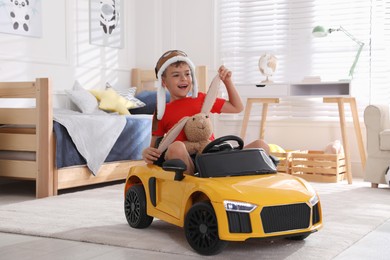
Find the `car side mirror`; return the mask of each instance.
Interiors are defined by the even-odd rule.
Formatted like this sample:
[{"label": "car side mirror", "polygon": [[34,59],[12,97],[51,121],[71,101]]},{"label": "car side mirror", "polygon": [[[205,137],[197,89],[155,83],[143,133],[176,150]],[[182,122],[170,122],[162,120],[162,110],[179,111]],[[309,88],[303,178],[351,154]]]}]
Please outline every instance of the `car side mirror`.
[{"label": "car side mirror", "polygon": [[184,173],[184,172],[187,168],[185,163],[182,160],[178,159],[170,159],[172,160],[168,160],[163,163],[162,168],[166,171],[174,171],[175,173],[174,181],[180,181],[185,178]]}]

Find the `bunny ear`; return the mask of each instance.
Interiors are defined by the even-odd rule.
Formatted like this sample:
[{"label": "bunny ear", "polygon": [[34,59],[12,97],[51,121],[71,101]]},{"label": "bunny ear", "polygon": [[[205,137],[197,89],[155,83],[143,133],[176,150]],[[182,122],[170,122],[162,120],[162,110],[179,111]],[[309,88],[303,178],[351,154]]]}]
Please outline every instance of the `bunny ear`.
[{"label": "bunny ear", "polygon": [[158,149],[160,152],[164,152],[168,147],[171,143],[173,143],[179,134],[182,130],[187,121],[188,117],[184,117],[178,122],[169,130],[160,143],[158,147]]},{"label": "bunny ear", "polygon": [[216,75],[210,85],[209,89],[205,98],[204,103],[201,110],[202,113],[209,114],[214,104],[216,99],[217,99],[219,88],[221,81],[219,75]]}]

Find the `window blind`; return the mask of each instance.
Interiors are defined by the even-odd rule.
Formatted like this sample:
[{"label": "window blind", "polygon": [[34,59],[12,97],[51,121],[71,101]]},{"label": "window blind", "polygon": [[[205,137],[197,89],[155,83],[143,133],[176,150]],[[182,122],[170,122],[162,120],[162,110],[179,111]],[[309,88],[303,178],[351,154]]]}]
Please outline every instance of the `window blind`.
[{"label": "window blind", "polygon": [[375,103],[390,104],[390,38],[390,0],[382,1],[373,1],[372,30],[372,35],[371,40],[373,48],[373,52],[371,54],[371,72],[370,70],[371,77],[370,99],[370,103]]},{"label": "window blind", "polygon": [[[390,35],[390,0],[374,0],[370,1],[362,0],[353,1],[341,0],[266,0],[219,0],[219,54],[221,62],[233,71],[234,81],[239,91],[248,92],[266,78],[259,72],[258,65],[259,57],[265,53],[270,53],[276,56],[278,60],[276,71],[271,79],[275,82],[300,82],[305,76],[320,76],[322,81],[335,81],[348,79],[348,74],[359,47],[354,41],[342,32],[334,32],[323,38],[316,38],[312,36],[312,29],[319,24],[328,28],[337,28],[341,26],[357,39],[365,43],[356,67],[352,83],[352,95],[356,97],[360,116],[368,103],[390,101],[390,90],[387,86],[390,82],[388,78],[389,70],[388,66]],[[269,115],[284,118],[289,117],[338,119],[337,105],[333,104],[324,104],[321,99],[310,98],[304,102],[286,98],[281,101],[282,105],[274,106]],[[349,109],[346,109],[346,116],[350,117]]]}]

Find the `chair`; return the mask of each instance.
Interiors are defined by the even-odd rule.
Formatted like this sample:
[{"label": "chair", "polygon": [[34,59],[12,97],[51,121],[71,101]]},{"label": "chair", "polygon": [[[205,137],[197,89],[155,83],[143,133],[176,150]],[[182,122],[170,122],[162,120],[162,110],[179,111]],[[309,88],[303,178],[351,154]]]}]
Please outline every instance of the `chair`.
[{"label": "chair", "polygon": [[377,188],[379,184],[386,184],[385,177],[386,170],[390,165],[390,128],[389,105],[368,105],[364,112],[364,122],[366,127],[367,137],[367,160],[365,170],[365,175],[364,180],[371,183],[372,188]]}]

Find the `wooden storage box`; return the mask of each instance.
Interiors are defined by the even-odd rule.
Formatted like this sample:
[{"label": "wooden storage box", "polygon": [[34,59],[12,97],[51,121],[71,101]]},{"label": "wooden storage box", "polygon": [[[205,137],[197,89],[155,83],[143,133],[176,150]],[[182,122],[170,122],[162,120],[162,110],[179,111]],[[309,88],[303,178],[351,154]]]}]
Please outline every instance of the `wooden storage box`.
[{"label": "wooden storage box", "polygon": [[292,153],[298,153],[301,151],[297,150],[291,150],[293,151],[279,152],[270,152],[270,154],[278,158],[279,159],[279,163],[277,167],[277,171],[289,174],[291,174],[291,163],[292,157],[291,159]]},{"label": "wooden storage box", "polygon": [[345,160],[344,154],[326,154],[322,151],[310,151],[305,152],[293,153],[291,155],[291,174],[302,178],[308,181],[319,182],[338,182],[343,180],[346,173],[346,169]]}]

